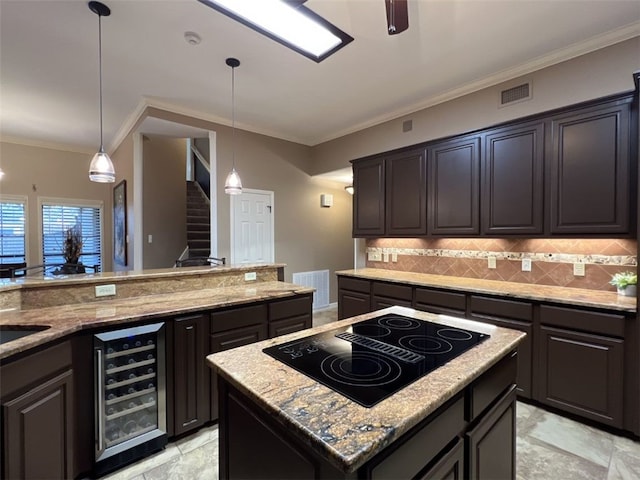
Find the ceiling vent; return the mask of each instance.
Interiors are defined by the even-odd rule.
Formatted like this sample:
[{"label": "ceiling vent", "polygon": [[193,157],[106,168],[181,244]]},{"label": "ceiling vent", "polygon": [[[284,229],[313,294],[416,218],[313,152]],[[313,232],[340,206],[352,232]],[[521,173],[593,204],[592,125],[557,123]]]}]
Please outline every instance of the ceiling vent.
[{"label": "ceiling vent", "polygon": [[530,100],[532,97],[531,81],[523,84],[512,87],[501,91],[500,94],[500,102],[499,104],[501,107],[524,101]]}]

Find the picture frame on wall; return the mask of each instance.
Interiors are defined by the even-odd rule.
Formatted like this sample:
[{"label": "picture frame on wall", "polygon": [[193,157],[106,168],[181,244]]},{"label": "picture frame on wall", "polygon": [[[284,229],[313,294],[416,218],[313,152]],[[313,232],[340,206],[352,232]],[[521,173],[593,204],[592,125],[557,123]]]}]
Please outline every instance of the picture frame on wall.
[{"label": "picture frame on wall", "polygon": [[127,221],[126,180],[123,180],[113,188],[113,213],[114,235],[114,251],[113,255],[115,263],[122,266],[127,266]]}]

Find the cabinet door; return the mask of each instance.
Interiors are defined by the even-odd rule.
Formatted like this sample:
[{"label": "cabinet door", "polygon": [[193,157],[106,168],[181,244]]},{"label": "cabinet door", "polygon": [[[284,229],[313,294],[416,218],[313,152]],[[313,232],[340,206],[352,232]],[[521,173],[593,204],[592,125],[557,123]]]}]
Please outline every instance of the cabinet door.
[{"label": "cabinet door", "polygon": [[339,290],[338,295],[338,318],[339,320],[371,312],[371,301],[370,294],[346,290]]},{"label": "cabinet door", "polygon": [[541,325],[539,338],[540,346],[539,401],[560,409],[616,427],[621,428],[623,418],[623,363],[624,353],[623,340],[591,334],[549,327]]},{"label": "cabinet door", "polygon": [[427,219],[426,214],[427,201],[426,196],[426,159],[424,150],[408,152],[386,159],[386,236],[401,236],[426,235],[427,231],[426,223]]},{"label": "cabinet door", "polygon": [[417,476],[417,480],[463,480],[464,476],[464,441],[458,438],[452,448],[432,467],[426,473]]},{"label": "cabinet door", "polygon": [[376,158],[353,163],[353,184],[354,188],[353,205],[353,237],[376,236],[384,235],[385,225],[385,175],[383,158]]},{"label": "cabinet door", "polygon": [[37,479],[44,478],[72,478],[74,444],[73,446],[73,377],[72,370],[68,370],[41,384],[17,398],[3,404],[3,420],[5,432],[4,477],[9,478]]},{"label": "cabinet door", "polygon": [[471,295],[470,300],[470,319],[488,323],[501,327],[515,329],[526,333],[527,335],[517,348],[517,393],[519,397],[531,398],[532,394],[533,337],[533,303]]},{"label": "cabinet door", "polygon": [[[267,325],[265,321],[257,324],[218,333],[212,334],[210,338],[210,352],[214,353],[223,351],[264,340],[267,338]],[[212,370],[210,376],[211,392],[211,420],[218,420],[219,401],[218,396],[218,383],[217,374]]]},{"label": "cabinet door", "polygon": [[174,320],[174,433],[178,435],[199,427],[209,420],[210,413],[209,408],[209,374],[205,359],[207,354],[206,346],[209,334],[208,315],[195,315]]},{"label": "cabinet door", "polygon": [[482,166],[482,232],[490,235],[515,234],[543,234],[544,146],[544,123],[537,123],[525,126],[503,128],[488,133],[485,138]]},{"label": "cabinet door", "polygon": [[630,226],[630,103],[621,100],[614,104],[591,108],[552,120],[553,149],[551,167],[551,226],[551,233],[568,234],[627,233]]},{"label": "cabinet door", "polygon": [[478,136],[474,136],[440,143],[428,149],[429,165],[429,233],[436,235],[477,235],[480,231],[479,220],[480,140]]},{"label": "cabinet door", "polygon": [[516,479],[515,448],[516,432],[515,427],[516,411],[515,385],[508,392],[482,419],[474,428],[467,433],[468,449],[468,468],[470,480],[501,479]]}]

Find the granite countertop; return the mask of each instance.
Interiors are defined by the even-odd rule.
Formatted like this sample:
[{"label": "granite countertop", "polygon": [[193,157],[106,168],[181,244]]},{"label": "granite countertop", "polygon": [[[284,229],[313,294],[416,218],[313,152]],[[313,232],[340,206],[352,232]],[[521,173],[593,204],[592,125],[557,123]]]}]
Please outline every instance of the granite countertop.
[{"label": "granite countertop", "polygon": [[157,278],[166,278],[205,275],[216,273],[221,274],[231,272],[253,271],[265,269],[282,268],[287,264],[271,263],[267,264],[261,263],[259,264],[246,264],[232,265],[153,269],[81,274],[49,276],[36,276],[18,277],[14,279],[4,278],[0,279],[0,291],[8,291],[25,287],[30,288],[60,286],[84,285],[98,283],[127,281],[134,280],[147,280]]},{"label": "granite countertop", "polygon": [[50,327],[40,332],[0,345],[0,360],[47,343],[75,332],[91,328],[110,326],[116,328],[120,324],[191,312],[289,296],[296,294],[313,292],[312,288],[276,281],[270,281],[230,287],[223,287],[165,294],[146,295],[138,297],[26,310],[11,310],[3,311],[0,316],[0,327],[11,325],[26,327],[36,325]]},{"label": "granite countertop", "polygon": [[[514,349],[525,336],[522,332],[443,315],[437,315],[397,306],[311,329],[210,355],[206,359],[219,374],[252,399],[305,444],[344,472],[353,472],[433,412]],[[490,334],[490,338],[404,388],[371,408],[365,408],[267,355],[262,352],[264,348],[392,312],[421,319]]]},{"label": "granite countertop", "polygon": [[390,282],[469,292],[532,300],[551,302],[570,305],[600,308],[629,312],[636,312],[636,298],[621,296],[614,292],[521,283],[427,274],[370,268],[336,271],[338,275]]}]

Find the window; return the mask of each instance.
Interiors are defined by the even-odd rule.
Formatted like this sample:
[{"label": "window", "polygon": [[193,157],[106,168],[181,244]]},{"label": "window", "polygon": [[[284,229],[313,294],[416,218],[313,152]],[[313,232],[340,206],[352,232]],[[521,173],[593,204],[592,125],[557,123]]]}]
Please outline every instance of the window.
[{"label": "window", "polygon": [[0,264],[4,265],[13,264],[26,263],[26,197],[16,197],[2,196],[0,199]]},{"label": "window", "polygon": [[[101,271],[102,206],[101,202],[94,202],[82,201],[73,203],[62,200],[41,200],[42,226],[42,255],[44,267],[66,263],[63,253],[65,234],[68,229],[74,228],[79,230],[82,238],[82,247],[79,262],[87,266],[97,266],[97,271]],[[88,274],[94,270],[87,270]]]}]

